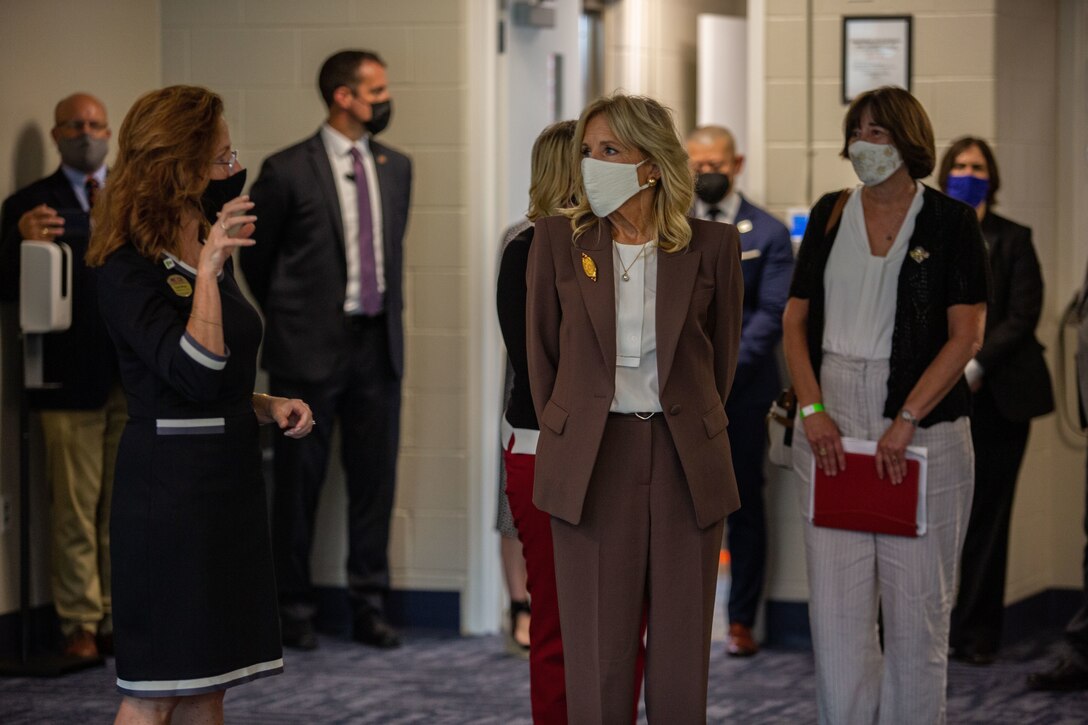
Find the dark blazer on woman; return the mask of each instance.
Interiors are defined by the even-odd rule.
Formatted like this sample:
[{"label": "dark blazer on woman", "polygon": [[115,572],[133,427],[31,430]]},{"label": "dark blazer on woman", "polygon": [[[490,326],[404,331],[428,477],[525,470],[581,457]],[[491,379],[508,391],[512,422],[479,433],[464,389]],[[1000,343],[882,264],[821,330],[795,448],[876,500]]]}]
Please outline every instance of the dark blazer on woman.
[{"label": "dark blazer on woman", "polygon": [[[615,391],[616,305],[611,224],[604,220],[573,243],[570,219],[551,216],[536,222],[527,275],[527,339],[531,388],[541,430],[537,449],[534,502],[541,510],[577,525]],[[661,405],[690,489],[698,525],[705,529],[740,506],[732,465],[724,405],[730,391],[737,361],[742,315],[743,284],[738,233],[733,226],[689,218],[693,234],[689,248],[677,253],[658,252],[656,307],[657,356]]]},{"label": "dark blazer on woman", "polygon": [[989,211],[980,223],[988,250],[992,281],[992,294],[988,305],[984,343],[976,358],[984,370],[983,384],[990,387],[994,402],[1001,415],[1011,421],[1024,421],[1054,411],[1054,402],[1051,380],[1043,355],[1043,347],[1034,335],[1043,304],[1043,283],[1038,260],[1032,242],[1031,229]]}]

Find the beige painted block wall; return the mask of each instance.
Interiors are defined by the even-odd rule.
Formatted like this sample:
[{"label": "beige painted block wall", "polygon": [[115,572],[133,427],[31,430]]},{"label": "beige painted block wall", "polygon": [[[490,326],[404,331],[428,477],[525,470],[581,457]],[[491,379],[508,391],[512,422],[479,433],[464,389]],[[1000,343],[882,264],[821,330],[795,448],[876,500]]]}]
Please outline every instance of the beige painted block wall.
[{"label": "beige painted block wall", "polygon": [[[460,591],[467,578],[467,324],[466,245],[464,230],[469,197],[460,182],[466,162],[465,91],[467,83],[463,0],[416,0],[394,4],[383,0],[325,0],[313,4],[288,0],[163,0],[163,82],[204,84],[224,95],[233,139],[254,180],[266,155],[316,132],[326,114],[315,84],[321,61],[341,48],[373,48],[386,59],[394,107],[392,123],[381,139],[411,155],[414,163],[414,188],[406,244],[406,355],[400,461],[391,545],[393,587]],[[345,585],[346,500],[338,453],[334,451],[319,513],[313,565],[315,584]]]},{"label": "beige painted block wall", "polygon": [[[1049,347],[1051,369],[1055,370],[1054,343],[1061,308],[1074,292],[1056,268],[1061,240],[1057,239],[1055,116],[1057,109],[1057,1],[1047,0],[1027,4],[1010,0],[815,0],[812,22],[813,145],[806,148],[807,101],[807,29],[804,0],[768,0],[766,21],[767,205],[781,216],[789,206],[810,206],[821,193],[857,182],[848,162],[837,157],[842,141],[841,123],[846,110],[840,99],[841,19],[843,15],[913,14],[913,91],[926,107],[934,126],[939,156],[954,138],[969,133],[991,139],[1004,177],[999,211],[1032,227],[1048,290],[1038,337]],[[1069,446],[1058,436],[1056,415],[1035,421],[1019,484],[1012,525],[1007,600],[1011,602],[1052,586],[1079,586],[1083,495],[1083,446]],[[768,484],[774,540],[767,596],[777,599],[807,598],[797,504],[800,486],[793,474],[781,473]],[[812,199],[806,197],[807,175],[811,174]]]},{"label": "beige painted block wall", "polygon": [[[95,0],[78,4],[60,0],[4,0],[0,25],[0,87],[4,101],[0,108],[0,200],[23,186],[54,171],[60,160],[50,136],[55,103],[72,92],[87,91],[101,97],[115,132],[128,108],[139,94],[159,84],[160,20],[158,4],[139,0]],[[15,305],[4,305],[0,312],[0,495],[11,505],[12,524],[0,537],[0,615],[18,608],[18,453],[19,449],[18,392],[21,386]],[[49,574],[48,500],[39,465],[31,467],[32,604],[50,601]],[[35,437],[32,460],[39,463],[42,451]]]}]

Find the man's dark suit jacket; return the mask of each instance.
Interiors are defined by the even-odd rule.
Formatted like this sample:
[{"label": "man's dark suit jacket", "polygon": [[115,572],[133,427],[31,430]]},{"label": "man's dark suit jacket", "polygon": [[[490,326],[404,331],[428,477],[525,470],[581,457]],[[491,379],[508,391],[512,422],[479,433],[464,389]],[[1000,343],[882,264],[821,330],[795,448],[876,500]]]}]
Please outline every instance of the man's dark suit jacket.
[{"label": "man's dark suit jacket", "polygon": [[[342,219],[335,183],[324,144],[319,133],[266,159],[250,193],[257,217],[256,245],[241,249],[241,265],[248,284],[266,319],[262,366],[273,376],[292,381],[315,383],[327,379],[342,361],[350,339],[343,312],[347,274]],[[374,159],[382,203],[385,303],[390,361],[398,379],[403,373],[403,241],[409,209],[412,165],[408,157],[371,139],[370,148]]]},{"label": "man's dark suit jacket", "polygon": [[788,295],[793,268],[793,252],[788,230],[782,223],[741,196],[741,202],[734,224],[738,226],[742,253],[741,267],[744,279],[743,325],[737,371],[728,406],[756,406],[766,409],[779,393],[781,386],[775,351],[782,334],[782,314]]},{"label": "man's dark suit jacket", "polygon": [[112,388],[119,380],[115,349],[99,313],[96,273],[84,264],[89,238],[89,215],[83,210],[66,175],[59,167],[55,173],[23,188],[4,201],[0,215],[0,300],[11,302],[19,299],[20,249],[22,237],[17,224],[24,213],[44,202],[66,218],[65,234],[56,241],[68,244],[72,251],[72,324],[67,331],[44,334],[44,382],[61,384],[56,388],[30,391],[29,400],[34,409],[94,409],[104,405]]},{"label": "man's dark suit jacket", "polygon": [[988,305],[984,343],[975,360],[984,368],[983,385],[989,386],[999,412],[1010,421],[1024,421],[1054,411],[1054,402],[1051,381],[1043,355],[1043,347],[1035,336],[1035,329],[1040,316],[1043,302],[1043,284],[1038,261],[1032,242],[1030,229],[989,211],[980,224],[988,249],[993,282],[991,299]]},{"label": "man's dark suit jacket", "polygon": [[[527,344],[531,392],[540,425],[533,498],[536,507],[570,523],[578,525],[615,390],[616,330],[616,302],[611,224],[604,219],[573,243],[569,218],[556,216],[536,221],[527,274]],[[740,507],[733,467],[724,405],[732,386],[740,337],[742,288],[737,231],[729,225],[690,218],[693,234],[689,247],[678,253],[658,253],[656,308],[657,359],[662,410],[685,473],[699,527],[709,527]],[[595,281],[586,269],[595,269]]]}]

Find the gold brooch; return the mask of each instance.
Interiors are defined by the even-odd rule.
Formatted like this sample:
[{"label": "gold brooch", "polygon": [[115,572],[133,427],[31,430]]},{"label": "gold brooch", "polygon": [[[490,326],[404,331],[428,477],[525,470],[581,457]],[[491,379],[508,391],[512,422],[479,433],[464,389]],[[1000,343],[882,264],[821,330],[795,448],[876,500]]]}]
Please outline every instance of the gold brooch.
[{"label": "gold brooch", "polygon": [[910,257],[917,263],[921,263],[927,259],[931,255],[923,248],[919,246],[912,249],[909,253]]},{"label": "gold brooch", "polygon": [[596,282],[597,280],[597,268],[595,262],[585,252],[581,253],[582,267],[585,274],[591,281]]}]

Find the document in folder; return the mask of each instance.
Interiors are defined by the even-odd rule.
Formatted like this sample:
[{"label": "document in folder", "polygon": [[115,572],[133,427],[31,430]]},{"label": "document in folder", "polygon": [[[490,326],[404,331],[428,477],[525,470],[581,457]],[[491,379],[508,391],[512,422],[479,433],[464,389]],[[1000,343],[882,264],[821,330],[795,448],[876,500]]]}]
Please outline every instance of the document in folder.
[{"label": "document in folder", "polygon": [[834,476],[828,476],[811,464],[810,520],[817,526],[912,537],[924,535],[926,528],[925,496],[926,491],[927,449],[920,447],[909,447],[907,451],[907,474],[900,484],[892,484],[890,477],[878,478],[875,459],[876,442],[843,437],[842,441],[846,458],[846,468]]}]

